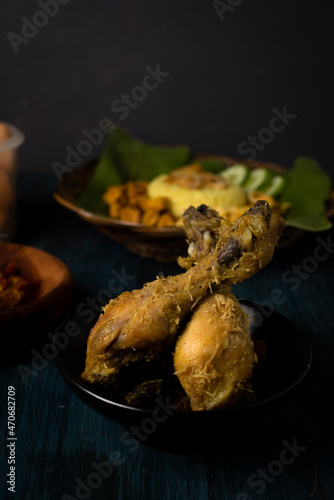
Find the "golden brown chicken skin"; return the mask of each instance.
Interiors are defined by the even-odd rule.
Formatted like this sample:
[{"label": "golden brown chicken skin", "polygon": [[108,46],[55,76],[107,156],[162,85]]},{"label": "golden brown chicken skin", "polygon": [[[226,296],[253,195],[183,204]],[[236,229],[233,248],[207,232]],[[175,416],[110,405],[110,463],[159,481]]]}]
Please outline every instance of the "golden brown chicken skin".
[{"label": "golden brown chicken skin", "polygon": [[159,278],[147,284],[141,289],[123,293],[107,305],[88,338],[85,369],[82,377],[84,381],[90,383],[99,382],[108,384],[117,378],[121,372],[120,367],[129,367],[132,361],[152,359],[159,356],[166,346],[171,345],[197,305],[211,292],[214,285],[235,283],[249,277],[263,267],[271,260],[275,246],[284,227],[284,221],[271,213],[269,205],[265,202],[257,202],[254,207],[242,216],[229,228],[218,231],[216,244],[204,257],[202,252],[193,265],[184,273],[166,278]]},{"label": "golden brown chicken skin", "polygon": [[175,372],[189,398],[192,410],[197,411],[217,409],[232,405],[238,398],[246,386],[248,391],[248,382],[252,374],[256,356],[249,329],[249,318],[233,294],[228,287],[221,287],[220,292],[208,295],[199,305],[177,340],[174,357]]}]

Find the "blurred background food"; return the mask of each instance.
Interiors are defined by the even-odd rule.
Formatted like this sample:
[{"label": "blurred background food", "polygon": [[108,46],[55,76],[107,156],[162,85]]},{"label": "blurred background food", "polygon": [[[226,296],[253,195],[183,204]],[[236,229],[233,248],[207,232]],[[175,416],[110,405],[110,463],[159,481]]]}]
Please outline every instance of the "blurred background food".
[{"label": "blurred background food", "polygon": [[24,136],[20,130],[13,126],[4,122],[0,122],[0,237],[0,241],[3,239],[11,240],[15,234],[16,226],[16,186],[17,150],[24,140]]},{"label": "blurred background food", "polygon": [[[84,181],[74,201],[77,209],[82,209],[93,215],[108,216],[114,219],[154,227],[165,227],[171,225],[182,225],[181,216],[189,206],[199,206],[204,204],[214,209],[231,224],[260,199],[267,200],[273,210],[284,217],[289,226],[307,230],[318,231],[330,228],[331,224],[326,216],[332,215],[333,207],[330,178],[317,160],[302,156],[295,159],[291,169],[285,169],[273,163],[248,162],[242,163],[224,156],[195,155],[188,146],[173,146],[165,147],[149,144],[135,137],[123,127],[114,127],[106,139],[104,149],[89,178],[82,177]],[[84,170],[64,174],[74,179]],[[65,183],[60,181],[60,191]]]},{"label": "blurred background food", "polygon": [[5,311],[24,304],[33,299],[37,292],[40,283],[36,280],[28,280],[23,276],[21,271],[14,263],[9,261],[0,268],[0,311],[4,310]]},{"label": "blurred background food", "polygon": [[[4,71],[0,74],[1,87],[7,90],[0,95],[1,119],[16,125],[27,134],[27,139],[22,149],[21,168],[50,173],[54,161],[73,169],[81,163],[101,154],[107,119],[123,125],[135,135],[153,144],[187,144],[197,153],[223,154],[244,160],[255,155],[258,161],[273,161],[289,168],[292,160],[302,154],[315,158],[334,179],[331,145],[333,108],[331,67],[334,44],[332,35],[333,23],[333,4],[329,0],[296,2],[293,9],[287,0],[276,3],[259,0],[252,2],[236,2],[223,15],[218,2],[178,2],[174,0],[158,4],[151,0],[142,5],[133,1],[73,0],[58,5],[58,13],[44,26],[29,30],[27,24],[42,7],[34,1],[4,1],[5,15],[0,18],[0,27],[3,38],[0,53]],[[285,123],[274,114],[285,115]]]},{"label": "blurred background food", "polygon": [[0,122],[0,142],[9,139],[11,135],[11,132],[8,126],[4,123]]}]

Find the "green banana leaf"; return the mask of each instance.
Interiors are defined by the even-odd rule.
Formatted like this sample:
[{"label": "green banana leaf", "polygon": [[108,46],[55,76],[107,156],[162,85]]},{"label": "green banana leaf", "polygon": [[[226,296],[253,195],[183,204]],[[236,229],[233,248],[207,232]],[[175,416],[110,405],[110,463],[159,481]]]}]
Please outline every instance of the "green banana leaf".
[{"label": "green banana leaf", "polygon": [[121,184],[129,181],[144,180],[149,181],[158,175],[167,173],[174,169],[187,164],[191,158],[191,154],[190,149],[186,146],[175,146],[171,147],[159,146],[151,146],[135,138],[128,132],[124,129],[120,127],[116,127],[109,135],[100,159],[92,177],[86,187],[77,203],[82,208],[93,213],[98,214],[107,215],[107,204],[101,199],[106,190],[107,186]]},{"label": "green banana leaf", "polygon": [[295,160],[292,170],[287,175],[287,180],[286,187],[279,201],[291,203],[291,207],[285,218],[286,224],[290,226],[312,231],[316,231],[329,229],[332,225],[325,215],[326,200],[330,197],[331,184],[331,180],[316,160],[305,157],[300,157]]}]

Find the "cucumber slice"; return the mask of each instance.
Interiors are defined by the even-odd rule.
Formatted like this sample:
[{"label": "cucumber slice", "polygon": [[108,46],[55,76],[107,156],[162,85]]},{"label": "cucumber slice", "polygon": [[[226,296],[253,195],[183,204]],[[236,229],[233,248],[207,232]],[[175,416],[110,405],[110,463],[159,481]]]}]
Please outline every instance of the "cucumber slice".
[{"label": "cucumber slice", "polygon": [[259,190],[266,185],[269,184],[273,176],[273,172],[265,168],[257,168],[252,170],[249,175],[246,181],[243,185],[244,188],[247,192]]},{"label": "cucumber slice", "polygon": [[228,181],[232,183],[240,186],[241,185],[245,182],[249,174],[250,170],[247,166],[240,164],[236,164],[226,168],[220,175]]},{"label": "cucumber slice", "polygon": [[286,178],[282,175],[274,175],[269,185],[265,187],[264,192],[269,195],[273,197],[275,197],[279,195],[283,192],[286,185]]}]

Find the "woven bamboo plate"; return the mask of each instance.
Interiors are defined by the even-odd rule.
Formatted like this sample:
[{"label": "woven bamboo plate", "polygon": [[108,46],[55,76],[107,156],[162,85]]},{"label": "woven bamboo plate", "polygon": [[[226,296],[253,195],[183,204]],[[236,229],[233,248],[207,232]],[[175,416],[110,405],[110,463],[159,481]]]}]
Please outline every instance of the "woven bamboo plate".
[{"label": "woven bamboo plate", "polygon": [[[61,205],[77,214],[80,218],[93,225],[101,232],[113,240],[124,245],[127,249],[143,258],[152,258],[160,262],[175,262],[178,256],[185,256],[187,252],[187,245],[183,227],[173,226],[154,228],[137,223],[122,221],[105,216],[96,215],[81,208],[77,205],[77,201],[93,174],[98,161],[93,161],[77,169],[65,174],[54,195],[55,200]],[[289,246],[303,235],[305,231],[287,225],[277,247],[282,248]],[[287,172],[284,168],[274,163],[254,162],[241,162],[253,168],[266,167],[279,172]],[[328,217],[334,214],[334,192],[332,191],[326,213]],[[223,156],[218,157],[227,165],[234,165],[238,160]],[[210,155],[202,155],[201,158],[208,158]]]}]

